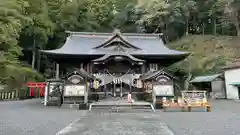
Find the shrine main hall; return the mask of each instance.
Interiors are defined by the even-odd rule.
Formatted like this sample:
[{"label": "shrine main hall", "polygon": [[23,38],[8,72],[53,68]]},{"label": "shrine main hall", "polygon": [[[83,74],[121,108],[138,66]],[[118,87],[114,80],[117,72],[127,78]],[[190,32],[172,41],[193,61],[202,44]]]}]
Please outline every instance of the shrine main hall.
[{"label": "shrine main hall", "polygon": [[43,54],[47,56],[50,59],[56,62],[56,77],[57,79],[61,78],[70,72],[73,72],[79,69],[84,69],[89,74],[101,80],[100,86],[103,90],[98,93],[104,92],[110,94],[115,97],[121,97],[125,94],[131,91],[133,92],[134,88],[137,87],[135,81],[141,78],[143,80],[152,78],[158,74],[164,74],[162,69],[186,58],[190,53],[170,49],[165,46],[160,34],[127,33],[122,33],[118,30],[114,30],[113,33],[105,33],[83,32],[72,32],[68,31],[68,36],[64,44],[61,48],[52,50],[41,50]]}]

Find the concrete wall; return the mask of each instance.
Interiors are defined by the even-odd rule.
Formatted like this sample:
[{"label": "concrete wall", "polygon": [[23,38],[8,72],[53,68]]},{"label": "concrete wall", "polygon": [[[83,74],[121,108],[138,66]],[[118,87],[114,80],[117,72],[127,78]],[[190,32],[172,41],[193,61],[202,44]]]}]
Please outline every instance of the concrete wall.
[{"label": "concrete wall", "polygon": [[237,87],[233,85],[230,85],[235,82],[240,82],[240,67],[239,69],[235,69],[227,70],[224,71],[225,81],[226,89],[226,93],[227,99],[239,99],[238,92],[238,87]]}]

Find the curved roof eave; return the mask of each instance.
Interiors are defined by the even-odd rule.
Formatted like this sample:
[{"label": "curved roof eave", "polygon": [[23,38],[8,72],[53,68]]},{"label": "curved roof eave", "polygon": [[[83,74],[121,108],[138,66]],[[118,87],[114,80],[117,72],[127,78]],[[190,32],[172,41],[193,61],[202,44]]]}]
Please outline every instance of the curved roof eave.
[{"label": "curved roof eave", "polygon": [[[91,49],[97,46],[99,46],[99,43],[103,43],[105,40],[109,38],[109,36],[111,37],[110,33],[107,34],[109,35],[104,35],[100,36],[100,34],[99,34],[95,36],[90,36],[89,33],[84,35],[80,34],[80,35],[76,34],[72,34],[68,37],[67,38],[65,43],[61,48],[53,50],[40,50],[41,53],[43,53],[51,55],[98,55],[104,55],[109,53],[98,49]],[[159,39],[157,35],[140,35],[140,38],[137,33],[133,34],[122,33],[128,40],[132,44],[142,49],[143,50],[137,50],[129,51],[129,54],[135,56],[139,55],[146,56],[188,56],[192,53],[188,52],[183,52],[175,50],[170,49],[166,46],[164,45],[163,40]]]},{"label": "curved roof eave", "polygon": [[[38,50],[42,53],[55,55],[104,55],[107,53],[88,53],[84,54],[80,53],[82,54],[78,53],[67,53],[63,52],[59,49],[54,49],[56,50]],[[186,56],[186,57],[191,55],[193,53],[189,52],[183,52],[177,51],[177,53],[169,54],[170,53],[166,54],[160,54],[162,53],[156,54],[158,53],[152,54],[148,54],[138,53],[140,54],[136,53],[130,53],[131,55],[136,56],[141,56],[139,55],[146,56]]]},{"label": "curved roof eave", "polygon": [[133,56],[129,54],[107,54],[99,58],[92,60],[93,62],[97,62],[105,60],[112,56],[125,56],[134,61],[141,62],[145,62],[145,60],[140,59]]}]

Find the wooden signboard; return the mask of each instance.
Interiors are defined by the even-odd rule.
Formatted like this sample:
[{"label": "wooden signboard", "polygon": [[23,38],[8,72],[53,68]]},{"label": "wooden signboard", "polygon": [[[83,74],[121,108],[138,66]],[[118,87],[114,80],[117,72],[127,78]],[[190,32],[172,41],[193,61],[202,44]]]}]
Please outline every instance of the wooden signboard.
[{"label": "wooden signboard", "polygon": [[154,85],[153,88],[153,90],[156,96],[174,96],[174,90],[173,85]]},{"label": "wooden signboard", "polygon": [[63,88],[65,88],[64,91],[64,95],[65,97],[70,96],[84,96],[86,90],[86,86],[84,85],[67,85]]}]

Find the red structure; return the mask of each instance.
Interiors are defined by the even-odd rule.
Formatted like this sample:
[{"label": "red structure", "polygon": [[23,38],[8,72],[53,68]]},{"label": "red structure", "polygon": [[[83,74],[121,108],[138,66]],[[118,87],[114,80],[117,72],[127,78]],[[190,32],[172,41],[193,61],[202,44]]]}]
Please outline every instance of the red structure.
[{"label": "red structure", "polygon": [[39,91],[39,95],[40,97],[44,96],[45,89],[46,83],[47,82],[27,82],[27,86],[30,88],[29,95],[31,97],[33,97],[35,92],[35,88],[37,88],[41,91]]}]

